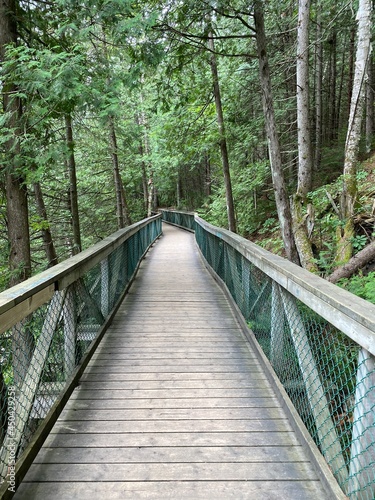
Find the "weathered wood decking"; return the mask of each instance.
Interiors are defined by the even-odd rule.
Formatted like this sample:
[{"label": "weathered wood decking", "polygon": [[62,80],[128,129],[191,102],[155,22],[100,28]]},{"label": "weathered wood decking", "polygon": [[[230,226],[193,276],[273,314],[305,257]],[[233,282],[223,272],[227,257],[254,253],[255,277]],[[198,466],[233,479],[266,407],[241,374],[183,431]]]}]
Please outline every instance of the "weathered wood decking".
[{"label": "weathered wood decking", "polygon": [[300,444],[253,352],[247,343],[224,295],[202,264],[190,233],[167,226],[162,239],[154,246],[141,266],[138,276],[73,395],[16,494],[15,499],[71,500],[120,499],[263,499],[323,499],[327,497],[304,449]]}]

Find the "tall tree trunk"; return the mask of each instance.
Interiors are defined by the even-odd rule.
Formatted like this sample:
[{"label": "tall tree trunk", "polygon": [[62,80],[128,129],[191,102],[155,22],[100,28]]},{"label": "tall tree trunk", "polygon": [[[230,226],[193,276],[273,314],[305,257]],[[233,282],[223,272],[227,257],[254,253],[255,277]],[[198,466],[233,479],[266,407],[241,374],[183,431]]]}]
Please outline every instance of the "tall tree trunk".
[{"label": "tall tree trunk", "polygon": [[[7,204],[7,224],[9,247],[9,264],[12,276],[10,286],[14,285],[28,278],[31,273],[30,239],[29,234],[27,188],[19,165],[20,157],[20,145],[19,140],[21,132],[19,123],[22,115],[22,107],[20,99],[15,96],[16,87],[5,75],[2,92],[3,107],[4,113],[8,113],[9,117],[5,126],[11,132],[13,137],[5,144],[6,156],[5,181]],[[1,0],[0,5],[0,64],[5,58],[6,44],[17,44],[16,5],[16,0]]]},{"label": "tall tree trunk", "polygon": [[316,36],[316,45],[315,68],[315,143],[314,166],[315,171],[319,170],[321,161],[322,137],[322,113],[323,105],[322,92],[323,70],[323,54],[322,31],[321,13],[322,9],[321,3],[319,0],[317,7]]},{"label": "tall tree trunk", "polygon": [[129,209],[126,195],[125,188],[121,178],[121,187],[122,185],[121,194],[121,201],[123,209],[125,223],[126,225],[130,225],[131,224],[131,220],[130,213]]},{"label": "tall tree trunk", "polygon": [[337,36],[336,31],[337,30],[333,29],[332,34],[329,41],[330,47],[330,78],[329,101],[329,112],[328,121],[329,139],[332,144],[335,141],[337,136],[336,129],[336,93],[337,71]]},{"label": "tall tree trunk", "polygon": [[215,52],[214,40],[213,40],[211,32],[208,41],[208,45],[211,52],[211,56],[210,60],[213,83],[214,94],[216,110],[220,139],[220,146],[223,170],[226,199],[228,222],[229,231],[236,232],[236,222],[232,188],[230,170],[229,160],[226,137],[222,104],[219,81],[217,63]]},{"label": "tall tree trunk", "polygon": [[204,192],[205,196],[209,197],[211,194],[211,187],[212,183],[211,174],[211,165],[210,158],[208,154],[206,154],[205,157],[204,161],[205,167],[205,185]]},{"label": "tall tree trunk", "polygon": [[69,153],[68,156],[67,163],[69,171],[70,191],[70,200],[71,218],[73,237],[73,245],[72,252],[74,256],[82,250],[80,226],[80,222],[78,204],[77,179],[76,174],[76,166],[74,152],[74,147],[72,123],[71,115],[67,114],[65,117],[65,121],[66,141]]},{"label": "tall tree trunk", "polygon": [[266,45],[263,10],[262,3],[260,0],[256,0],[254,4],[254,15],[259,66],[260,81],[262,92],[262,99],[269,153],[276,204],[283,242],[287,258],[293,262],[299,264],[299,259],[292,229],[292,221],[289,202],[285,182],[282,165],[281,154],[279,139],[276,127],[276,122],[274,110],[270,75]]},{"label": "tall tree trunk", "polygon": [[151,217],[153,209],[154,201],[154,187],[153,174],[151,171],[150,176],[148,183],[148,191],[149,195],[148,198],[147,213],[147,217]]},{"label": "tall tree trunk", "polygon": [[336,110],[336,143],[338,139],[339,130],[342,129],[343,122],[342,117],[343,113],[342,106],[344,86],[345,73],[346,65],[347,54],[346,45],[346,41],[342,53],[341,68],[341,72],[339,80],[340,80],[338,91]]},{"label": "tall tree trunk", "polygon": [[356,35],[355,28],[353,28],[350,33],[349,56],[348,82],[348,88],[347,92],[348,96],[347,105],[347,117],[349,117],[352,96],[354,76],[354,70],[355,48],[355,37]]},{"label": "tall tree trunk", "polygon": [[118,229],[124,228],[127,224],[128,226],[130,222],[125,192],[122,180],[120,173],[118,156],[118,152],[117,139],[113,115],[108,118],[110,150],[112,161],[114,181],[115,186],[116,198],[116,205],[117,223]]},{"label": "tall tree trunk", "polygon": [[373,61],[372,54],[370,54],[370,59],[368,65],[367,71],[366,94],[366,152],[368,156],[371,153],[372,149],[374,134],[374,74]]},{"label": "tall tree trunk", "polygon": [[139,149],[139,153],[142,159],[141,161],[142,175],[143,200],[145,214],[147,214],[148,199],[149,195],[148,190],[148,185],[147,176],[146,165],[144,159],[143,143],[140,141]]},{"label": "tall tree trunk", "polygon": [[[303,267],[313,272],[317,272],[317,267],[315,263],[310,240],[306,224],[309,223],[311,228],[313,225],[313,211],[311,207],[307,207],[307,193],[311,191],[312,185],[313,162],[310,127],[309,104],[309,31],[310,7],[310,0],[299,0],[297,39],[297,109],[298,145],[298,180],[297,191],[292,201],[292,210],[293,226],[295,241],[298,251],[300,261]],[[308,209],[307,214],[307,218],[304,212],[304,206]]]},{"label": "tall tree trunk", "polygon": [[[51,267],[57,264],[58,260],[49,225],[42,228],[42,234],[43,244],[45,251],[48,263],[48,267]],[[42,221],[48,221],[47,213],[40,184],[38,181],[34,185],[34,193],[36,205],[37,212]]]},{"label": "tall tree trunk", "polygon": [[361,130],[364,107],[365,81],[370,55],[371,33],[371,24],[372,0],[359,0],[359,5],[357,15],[358,27],[357,31],[358,35],[353,86],[345,149],[345,157],[343,173],[343,187],[341,199],[341,214],[344,225],[343,229],[339,228],[337,247],[336,260],[337,264],[346,262],[351,258],[353,250],[352,245],[352,238],[354,235],[354,224],[353,220],[354,210],[354,206],[357,194],[357,187],[356,176],[359,151],[359,145],[361,137]]},{"label": "tall tree trunk", "polygon": [[[150,165],[147,165],[146,158],[150,155],[150,150],[148,132],[148,125],[147,118],[144,112],[142,110],[137,117],[137,124],[141,127],[142,131],[142,135],[140,142],[139,150],[142,160],[142,181],[143,189],[144,205],[145,211],[148,217],[149,217],[152,211],[153,205],[154,192],[153,173],[147,171],[150,171]],[[140,97],[141,105],[141,109],[143,106],[143,102],[144,100],[142,92]]]},{"label": "tall tree trunk", "polygon": [[[3,75],[3,86],[2,90],[3,110],[8,116],[5,126],[12,136],[5,144],[5,176],[7,227],[9,246],[9,265],[11,273],[10,286],[15,285],[31,276],[31,264],[27,190],[20,162],[20,122],[22,115],[22,108],[20,99],[16,95],[16,87],[7,75]],[[34,346],[34,338],[27,325],[27,319],[15,325],[12,330],[12,344],[13,382],[16,387],[20,387],[29,366]],[[15,0],[0,0],[0,63],[6,59],[6,44],[17,44],[16,8],[17,4]],[[0,406],[5,409],[6,399],[6,391],[3,385],[1,392]]]}]

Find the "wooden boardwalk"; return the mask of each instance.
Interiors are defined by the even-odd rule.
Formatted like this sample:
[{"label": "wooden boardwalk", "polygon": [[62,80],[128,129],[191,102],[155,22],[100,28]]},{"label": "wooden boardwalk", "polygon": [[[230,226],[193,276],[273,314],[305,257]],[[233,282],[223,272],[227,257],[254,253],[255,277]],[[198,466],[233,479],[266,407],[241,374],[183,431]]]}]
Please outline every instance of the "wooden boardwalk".
[{"label": "wooden boardwalk", "polygon": [[151,250],[142,264],[137,278],[71,398],[25,478],[14,498],[18,500],[175,499],[203,500],[218,499],[283,499],[320,500],[328,498],[311,464],[250,347],[245,340],[224,294],[205,269],[200,259],[191,234],[166,225],[163,237]]}]

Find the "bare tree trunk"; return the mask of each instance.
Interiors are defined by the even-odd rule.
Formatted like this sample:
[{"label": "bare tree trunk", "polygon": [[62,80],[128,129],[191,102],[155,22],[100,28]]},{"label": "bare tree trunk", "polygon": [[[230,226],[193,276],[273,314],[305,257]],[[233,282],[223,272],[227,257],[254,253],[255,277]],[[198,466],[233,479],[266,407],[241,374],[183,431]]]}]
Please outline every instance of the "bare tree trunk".
[{"label": "bare tree trunk", "polygon": [[[16,285],[31,276],[31,264],[27,190],[25,180],[20,170],[19,160],[20,156],[20,121],[22,114],[21,100],[15,95],[17,89],[13,82],[8,79],[8,75],[4,74],[2,78],[2,88],[3,110],[8,116],[5,126],[12,137],[4,145],[5,150],[6,172],[5,176],[7,227],[9,246],[9,265],[11,273],[10,286]],[[16,387],[20,387],[29,366],[35,344],[33,335],[27,325],[27,319],[12,328],[12,349],[13,383]],[[0,63],[6,59],[6,45],[12,43],[17,45],[16,0],[0,0]],[[3,384],[1,392],[0,406],[5,409],[6,397],[6,389]],[[1,374],[2,384],[4,382]]]},{"label": "bare tree trunk", "polygon": [[114,182],[115,186],[116,200],[116,205],[117,223],[118,229],[125,228],[125,221],[123,205],[122,198],[122,180],[120,175],[117,148],[117,141],[113,117],[111,115],[108,120],[109,132],[110,151],[112,160]]},{"label": "bare tree trunk", "polygon": [[323,65],[323,45],[322,40],[321,3],[319,2],[317,6],[318,12],[317,11],[316,34],[316,58],[315,67],[316,65],[315,74],[315,144],[314,167],[314,171],[319,171],[321,160],[322,136],[322,111],[323,107],[322,98]]},{"label": "bare tree trunk", "polygon": [[336,260],[337,264],[347,262],[352,255],[353,250],[352,245],[352,238],[354,235],[354,224],[353,220],[354,210],[354,206],[357,194],[357,184],[356,177],[362,121],[364,105],[365,81],[370,54],[371,32],[371,20],[372,4],[371,0],[360,0],[357,14],[358,28],[358,37],[356,55],[354,79],[345,149],[345,157],[343,173],[343,187],[341,199],[341,214],[344,225],[343,229],[339,228],[337,247]]},{"label": "bare tree trunk", "polygon": [[260,0],[256,0],[254,4],[254,16],[256,32],[257,49],[259,62],[260,84],[261,84],[263,109],[265,120],[266,131],[268,139],[268,145],[271,168],[276,204],[280,226],[286,254],[288,259],[298,264],[300,263],[292,229],[292,221],[288,196],[286,188],[282,165],[280,145],[276,125],[271,86],[270,74],[267,54],[262,3]]},{"label": "bare tree trunk", "polygon": [[[141,164],[142,168],[142,179],[143,197],[143,201],[145,213],[147,213],[148,196],[149,196],[148,192],[148,188],[147,175],[145,162],[142,160]],[[141,144],[139,148],[139,150],[141,158],[143,158],[143,145]]]},{"label": "bare tree trunk", "polygon": [[211,175],[211,165],[210,158],[208,154],[206,154],[205,157],[205,187],[204,192],[207,197],[211,195],[211,186],[212,182]]},{"label": "bare tree trunk", "polygon": [[370,54],[370,59],[368,65],[367,71],[366,94],[366,152],[368,155],[371,153],[372,149],[374,134],[374,75],[373,60]]},{"label": "bare tree trunk", "polygon": [[299,160],[297,193],[301,198],[305,198],[312,186],[312,173],[313,169],[310,124],[309,101],[309,28],[310,6],[310,0],[299,0],[299,13],[297,35],[297,115],[298,137],[298,156]]},{"label": "bare tree trunk", "polygon": [[[42,228],[42,234],[43,244],[45,251],[48,263],[48,267],[51,267],[57,264],[58,260],[49,225]],[[38,181],[34,185],[34,193],[36,205],[37,212],[42,221],[48,221],[47,213],[40,184]]]},{"label": "bare tree trunk", "polygon": [[148,198],[147,213],[147,217],[151,217],[153,209],[154,197],[154,189],[153,174],[151,171],[150,176],[148,183],[148,191],[149,195]]},{"label": "bare tree trunk", "polygon": [[[311,141],[309,103],[309,34],[310,0],[299,0],[297,36],[297,109],[298,143],[298,180],[297,191],[292,201],[292,214],[294,235],[295,241],[298,251],[300,261],[303,267],[313,272],[317,272],[317,267],[314,260],[311,243],[307,229],[307,222],[312,229],[314,223],[312,207],[307,207],[307,193],[311,191],[312,185],[313,162]],[[305,206],[309,209],[306,217],[303,210]]]},{"label": "bare tree trunk", "polygon": [[209,48],[211,51],[211,59],[210,59],[215,101],[216,110],[220,139],[220,146],[223,170],[224,182],[225,188],[229,231],[236,232],[236,222],[234,205],[231,180],[229,160],[225,130],[219,81],[217,63],[215,52],[214,41],[210,33],[208,42]]},{"label": "bare tree trunk", "polygon": [[352,97],[353,86],[354,76],[354,70],[355,48],[355,37],[356,33],[354,28],[353,28],[350,33],[349,55],[349,59],[348,82],[348,98],[347,117],[349,117],[351,101]]},{"label": "bare tree trunk", "polygon": [[121,188],[122,186],[121,193],[121,200],[123,211],[125,224],[128,225],[132,224],[131,223],[131,220],[130,213],[127,200],[125,189],[121,178]]},{"label": "bare tree trunk", "polygon": [[[27,188],[23,177],[16,168],[17,158],[20,154],[19,136],[21,132],[19,126],[22,113],[22,107],[20,99],[13,95],[16,89],[13,83],[6,76],[2,78],[3,82],[2,95],[4,113],[8,113],[9,117],[5,127],[12,133],[12,137],[5,145],[7,164],[5,186],[6,187],[8,236],[10,250],[9,255],[9,264],[12,276],[10,286],[14,285],[28,278],[31,273],[31,267],[30,244],[28,214]],[[10,43],[17,44],[16,0],[1,0],[0,5],[0,64],[5,58],[5,46]]]},{"label": "bare tree trunk", "polygon": [[337,30],[333,29],[332,34],[329,41],[330,45],[330,76],[329,105],[330,112],[328,117],[329,139],[331,143],[335,141],[336,137],[336,93],[337,71],[337,36],[336,31]]},{"label": "bare tree trunk", "polygon": [[72,251],[73,255],[79,253],[82,249],[80,227],[80,222],[78,204],[77,182],[76,171],[76,166],[74,152],[74,147],[72,123],[71,114],[65,115],[65,119],[66,141],[69,153],[67,163],[69,171],[70,191],[70,198],[71,220],[73,236],[73,244]]}]

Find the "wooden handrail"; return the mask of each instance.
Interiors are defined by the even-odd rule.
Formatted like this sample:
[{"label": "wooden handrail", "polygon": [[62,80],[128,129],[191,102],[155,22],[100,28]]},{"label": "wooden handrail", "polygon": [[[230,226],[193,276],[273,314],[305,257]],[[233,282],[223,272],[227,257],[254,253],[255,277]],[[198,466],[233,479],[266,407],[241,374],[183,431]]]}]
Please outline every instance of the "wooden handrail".
[{"label": "wooden handrail", "polygon": [[237,250],[243,256],[295,297],[332,324],[366,350],[375,356],[375,305],[343,289],[279,256],[275,255],[240,236],[225,229],[216,227],[208,223],[196,215],[195,222],[210,233],[221,239]]},{"label": "wooden handrail", "polygon": [[42,305],[51,299],[55,291],[64,289],[83,275],[101,261],[129,238],[143,227],[155,220],[161,217],[161,215],[156,215],[127,227],[116,232],[89,248],[51,268],[36,275],[23,282],[8,289],[0,294],[0,334],[7,330]]}]

